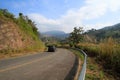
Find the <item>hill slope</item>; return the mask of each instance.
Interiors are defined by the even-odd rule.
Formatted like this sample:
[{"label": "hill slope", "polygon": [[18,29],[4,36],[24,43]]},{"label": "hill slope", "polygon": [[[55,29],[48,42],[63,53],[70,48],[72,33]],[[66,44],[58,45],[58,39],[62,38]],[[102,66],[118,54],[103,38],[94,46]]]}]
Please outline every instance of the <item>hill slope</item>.
[{"label": "hill slope", "polygon": [[112,26],[110,26],[97,30],[93,30],[95,29],[90,30],[84,34],[90,35],[88,36],[93,37],[97,39],[97,40],[104,39],[110,37],[114,38],[119,40],[120,38],[120,23],[116,24]]},{"label": "hill slope", "polygon": [[39,38],[38,34],[37,29],[31,20],[24,16],[23,15],[22,13],[18,15],[20,16],[18,18],[14,18],[14,15],[9,12],[8,11],[4,9],[0,9],[0,53],[8,53],[12,51],[13,52],[27,51],[40,50],[40,49],[43,50],[44,46],[40,39]]}]

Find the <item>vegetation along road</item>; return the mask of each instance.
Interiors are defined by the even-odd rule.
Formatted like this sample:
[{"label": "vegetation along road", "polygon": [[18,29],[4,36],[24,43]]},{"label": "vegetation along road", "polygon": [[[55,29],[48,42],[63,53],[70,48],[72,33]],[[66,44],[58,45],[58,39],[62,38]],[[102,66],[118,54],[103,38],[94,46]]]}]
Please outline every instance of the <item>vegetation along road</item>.
[{"label": "vegetation along road", "polygon": [[57,51],[55,52],[47,52],[40,54],[36,54],[24,56],[15,58],[0,60],[0,80],[64,80],[67,76],[71,70],[73,66],[75,61],[75,57],[73,53],[65,49],[57,49]]}]

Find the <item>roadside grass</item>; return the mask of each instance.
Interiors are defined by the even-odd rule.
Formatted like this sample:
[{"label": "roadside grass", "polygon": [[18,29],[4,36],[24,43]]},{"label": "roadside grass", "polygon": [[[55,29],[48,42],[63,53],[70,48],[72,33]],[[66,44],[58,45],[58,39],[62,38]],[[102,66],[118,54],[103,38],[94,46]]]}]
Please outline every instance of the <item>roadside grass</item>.
[{"label": "roadside grass", "polygon": [[80,51],[76,50],[70,49],[73,53],[83,61],[84,60],[84,56],[83,55]]},{"label": "roadside grass", "polygon": [[[89,74],[86,76],[90,78],[90,75],[93,79],[91,80],[120,80],[120,75],[119,77],[120,73],[120,46],[119,46],[120,44],[119,43],[115,43],[117,42],[113,39],[111,38],[104,40],[101,42],[96,44],[92,43],[81,43],[77,46],[80,48],[84,50],[87,54],[89,56],[88,61],[88,68],[89,70],[94,72],[94,69],[98,70],[99,74],[100,75],[96,77],[94,76],[98,74],[92,74],[94,75]],[[105,78],[105,79],[102,79],[103,76]],[[98,65],[99,67],[96,66]],[[113,76],[114,78],[111,77]],[[104,76],[106,76],[106,78],[105,77]],[[89,78],[88,80],[90,80]],[[96,63],[98,64],[95,64]],[[103,72],[100,72],[101,71]]]},{"label": "roadside grass", "polygon": [[[87,66],[86,73],[85,80],[115,80],[112,78],[110,79],[106,77],[107,76],[103,74],[105,74],[103,70],[102,71],[102,66],[98,65],[93,58],[88,57],[87,60]],[[76,50],[71,49],[71,50],[74,54],[80,58],[81,61],[82,59],[82,64],[80,65],[81,67],[82,68],[84,57],[82,54],[83,53],[79,53],[81,52]],[[80,71],[79,72],[80,74]]]},{"label": "roadside grass", "polygon": [[85,80],[115,80],[114,77],[109,75],[104,72],[104,70],[101,65],[98,64],[95,60],[95,58],[88,57],[87,60],[87,66],[86,73]]},{"label": "roadside grass", "polygon": [[[38,44],[33,45],[23,48],[18,49],[20,48],[17,49],[13,49],[9,48],[1,50],[0,51],[0,59],[8,58],[11,57],[15,57],[24,55],[33,54],[41,52],[44,52],[45,51],[45,47],[43,43],[38,42]],[[41,44],[42,44],[42,45],[41,46]]]},{"label": "roadside grass", "polygon": [[80,51],[72,49],[68,49],[71,51],[77,56],[79,61],[77,62],[79,62],[78,65],[78,66],[75,77],[74,76],[74,80],[78,80],[81,70],[83,65],[84,57]]},{"label": "roadside grass", "polygon": [[13,51],[11,52],[5,53],[6,51],[4,53],[0,53],[0,59],[4,59],[13,57],[17,57],[26,55],[39,53],[44,52],[42,50],[38,50],[30,51],[24,51],[18,50],[14,50],[14,53]]}]

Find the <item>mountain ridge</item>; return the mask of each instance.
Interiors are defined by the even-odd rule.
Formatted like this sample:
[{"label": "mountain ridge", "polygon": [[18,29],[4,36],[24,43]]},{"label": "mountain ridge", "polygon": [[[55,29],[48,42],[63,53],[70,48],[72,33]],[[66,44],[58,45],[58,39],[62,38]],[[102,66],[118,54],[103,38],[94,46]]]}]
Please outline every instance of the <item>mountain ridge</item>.
[{"label": "mountain ridge", "polygon": [[107,26],[101,29],[95,30],[96,29],[92,29],[84,33],[91,37],[93,37],[97,39],[97,41],[101,41],[99,40],[111,37],[115,39],[118,39],[119,41],[120,37],[120,23],[115,24],[110,26]]},{"label": "mountain ridge", "polygon": [[69,34],[64,32],[65,31],[56,30],[52,30],[54,31],[49,31],[41,33],[43,36],[50,37],[54,37],[60,39],[66,39],[64,38],[68,37]]}]

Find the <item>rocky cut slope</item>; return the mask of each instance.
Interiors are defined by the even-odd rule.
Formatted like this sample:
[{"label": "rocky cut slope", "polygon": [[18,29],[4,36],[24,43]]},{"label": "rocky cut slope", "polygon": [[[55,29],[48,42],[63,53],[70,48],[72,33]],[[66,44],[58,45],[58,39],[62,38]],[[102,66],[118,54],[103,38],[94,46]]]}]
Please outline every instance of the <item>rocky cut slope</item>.
[{"label": "rocky cut slope", "polygon": [[15,49],[23,47],[23,43],[21,39],[22,37],[20,31],[17,26],[17,25],[11,22],[4,22],[0,21],[0,50],[6,49],[9,48]]},{"label": "rocky cut slope", "polygon": [[27,51],[42,50],[44,49],[44,46],[40,39],[38,35],[38,33],[37,29],[31,20],[24,16],[22,15],[24,14],[20,13],[18,18],[14,18],[13,14],[9,13],[8,11],[4,9],[0,9],[0,53],[9,53],[9,51],[13,51],[11,52],[18,51]]}]

